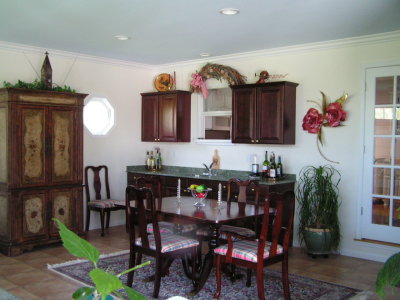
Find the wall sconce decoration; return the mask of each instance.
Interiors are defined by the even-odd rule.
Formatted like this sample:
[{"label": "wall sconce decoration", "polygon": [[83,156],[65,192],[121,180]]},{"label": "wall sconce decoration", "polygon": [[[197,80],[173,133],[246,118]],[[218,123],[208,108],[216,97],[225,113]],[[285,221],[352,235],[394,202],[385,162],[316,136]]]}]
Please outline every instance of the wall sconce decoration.
[{"label": "wall sconce decoration", "polygon": [[322,113],[318,110],[314,108],[310,108],[307,112],[303,119],[303,125],[302,123],[303,130],[307,131],[308,133],[317,134],[317,144],[318,150],[321,155],[324,159],[333,163],[340,163],[327,158],[321,151],[321,146],[323,146],[323,142],[322,127],[337,127],[342,125],[341,123],[346,120],[347,115],[346,111],[342,107],[348,97],[348,93],[344,93],[340,98],[328,104],[328,98],[321,90],[322,98],[322,104],[312,100],[308,100],[308,102],[312,102],[318,105],[321,109]]}]

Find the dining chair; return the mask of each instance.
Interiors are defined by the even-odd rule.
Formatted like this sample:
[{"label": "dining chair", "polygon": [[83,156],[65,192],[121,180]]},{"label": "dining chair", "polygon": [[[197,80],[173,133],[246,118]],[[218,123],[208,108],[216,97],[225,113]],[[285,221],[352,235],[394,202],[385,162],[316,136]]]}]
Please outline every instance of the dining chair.
[{"label": "dining chair", "polygon": [[[157,298],[160,290],[161,278],[167,275],[170,266],[175,258],[181,259],[187,255],[192,263],[192,271],[191,278],[194,283],[195,278],[197,249],[199,245],[199,241],[184,236],[167,233],[161,233],[159,223],[157,217],[157,210],[155,204],[155,198],[151,189],[146,187],[139,188],[131,185],[126,187],[126,198],[130,244],[129,269],[140,264],[143,254],[155,258],[155,268],[153,297]],[[128,274],[127,285],[131,287],[133,282],[134,271]],[[153,234],[147,234],[147,224],[149,218],[153,226]],[[149,207],[146,208],[145,202],[149,203]],[[129,204],[133,201],[134,205]]]},{"label": "dining chair", "polygon": [[[110,191],[108,175],[108,167],[104,165],[98,166],[89,166],[85,167],[85,190],[87,207],[86,212],[86,224],[85,231],[89,231],[90,219],[91,211],[97,211],[100,213],[101,231],[101,236],[104,236],[104,221],[105,215],[107,215],[106,224],[105,228],[109,228],[110,218],[111,211],[121,210],[125,210],[125,200],[116,200],[111,198]],[[105,192],[102,193],[102,177],[105,185]],[[89,173],[94,177],[91,185],[89,179]],[[94,192],[94,198],[92,201],[91,194],[91,188]]]},{"label": "dining chair", "polygon": [[[137,187],[146,187],[152,189],[153,194],[156,199],[156,208],[159,210],[162,206],[162,187],[161,182],[159,177],[138,177],[135,182]],[[160,229],[160,233],[175,233],[176,229],[176,224],[174,223],[163,221],[158,222]],[[180,233],[184,234],[192,231],[197,228],[195,224],[184,224],[180,226]],[[150,221],[147,226],[147,233],[153,233],[153,225]],[[146,205],[148,207],[149,204],[147,202]]]},{"label": "dining chair", "polygon": [[[258,238],[251,238],[231,232],[225,232],[228,243],[214,249],[216,266],[217,288],[214,298],[219,299],[221,292],[221,267],[223,263],[229,263],[241,266],[247,268],[247,287],[251,286],[251,281],[252,269],[256,270],[257,286],[258,298],[261,300],[265,299],[263,271],[264,267],[278,262],[282,262],[282,281],[285,300],[290,300],[288,269],[288,254],[289,242],[294,218],[295,196],[292,190],[283,194],[272,193],[266,197],[261,232]],[[270,202],[275,203],[272,225],[269,224],[270,216]],[[289,206],[288,210],[290,214],[287,223],[283,221],[284,207]],[[268,237],[268,226],[272,226],[272,235],[270,240]],[[279,244],[279,239],[283,233],[283,244]],[[240,240],[233,242],[233,236]]]},{"label": "dining chair", "polygon": [[[227,195],[226,202],[228,207],[233,200],[240,203],[251,203],[257,206],[259,205],[259,198],[260,188],[258,182],[254,180],[249,180],[243,181],[239,179],[233,178],[228,180],[227,187]],[[226,235],[222,232],[228,231],[232,231],[240,234],[241,235],[252,237],[256,235],[255,231],[258,226],[258,218],[256,218],[254,224],[251,224],[252,229],[242,226],[222,225],[220,228],[220,232],[219,239],[226,240]],[[210,229],[207,227],[202,227],[197,230],[196,233],[198,236],[202,237],[203,240],[210,236]],[[248,201],[248,194],[249,189],[250,190],[254,191],[254,200]]]}]

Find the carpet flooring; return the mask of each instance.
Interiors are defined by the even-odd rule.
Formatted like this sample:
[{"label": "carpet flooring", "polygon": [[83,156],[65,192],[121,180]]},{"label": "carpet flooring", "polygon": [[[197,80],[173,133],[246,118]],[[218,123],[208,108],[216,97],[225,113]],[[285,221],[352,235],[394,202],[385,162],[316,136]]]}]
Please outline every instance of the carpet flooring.
[{"label": "carpet flooring", "polygon": [[[294,300],[340,300],[349,299],[361,292],[360,290],[321,281],[301,276],[289,274],[291,299]],[[178,296],[187,297],[187,293],[192,289],[191,281],[185,275],[182,268],[181,262],[176,260],[170,267],[170,275],[166,277],[162,278],[160,292],[158,299],[162,300],[174,296]],[[245,277],[232,283],[228,278],[223,277],[222,280],[221,300],[252,299],[257,299],[255,276],[252,277],[252,286],[247,288],[245,284]],[[91,281],[88,273],[92,268],[92,264],[86,261],[78,260],[56,265],[48,265],[49,269],[70,278],[80,282],[84,285],[91,285]],[[281,281],[281,272],[265,268],[264,274],[265,284],[265,296],[267,300],[276,300],[283,299],[283,293]],[[100,259],[99,267],[111,271],[116,274],[124,270],[128,269],[128,262],[129,254],[125,252],[121,252],[105,256]],[[154,264],[151,258],[152,264],[136,271],[135,272],[133,287],[150,299],[152,299],[153,282],[144,282],[144,278],[148,277],[154,273]],[[189,299],[204,300],[211,300],[216,288],[215,270],[214,269],[204,287],[198,295]],[[122,276],[123,282],[126,282],[126,275]],[[244,270],[239,271],[245,274]],[[148,259],[142,259],[143,262]]]}]

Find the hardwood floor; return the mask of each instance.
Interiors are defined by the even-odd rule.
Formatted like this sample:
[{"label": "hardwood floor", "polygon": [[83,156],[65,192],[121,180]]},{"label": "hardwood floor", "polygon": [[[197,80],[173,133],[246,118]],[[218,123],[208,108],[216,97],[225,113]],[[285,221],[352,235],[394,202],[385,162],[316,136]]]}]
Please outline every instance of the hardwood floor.
[{"label": "hardwood floor", "polygon": [[[0,287],[7,290],[23,299],[71,299],[71,295],[81,285],[47,270],[46,264],[61,263],[75,258],[68,253],[61,245],[43,248],[14,257],[6,257],[0,253]],[[291,248],[289,263],[289,272],[317,279],[364,290],[374,291],[376,274],[383,264],[381,263],[338,255],[332,255],[328,258],[321,258],[313,259],[307,256],[301,248]],[[100,237],[100,230],[92,230],[85,237],[103,253],[109,253],[128,249],[128,235],[122,225],[107,230],[104,237]],[[398,289],[395,296],[391,295],[384,299],[397,299],[400,292]],[[371,299],[379,299],[375,294]],[[279,264],[273,268],[279,269]]]}]

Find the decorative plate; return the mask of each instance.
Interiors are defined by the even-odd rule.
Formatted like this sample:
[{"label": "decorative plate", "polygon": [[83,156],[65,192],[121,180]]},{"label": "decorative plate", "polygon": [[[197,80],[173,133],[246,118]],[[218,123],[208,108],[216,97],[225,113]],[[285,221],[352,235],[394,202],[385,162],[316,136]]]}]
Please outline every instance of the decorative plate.
[{"label": "decorative plate", "polygon": [[173,79],[171,75],[166,73],[162,73],[157,76],[154,82],[155,88],[159,91],[169,91],[171,88],[173,84]]}]

